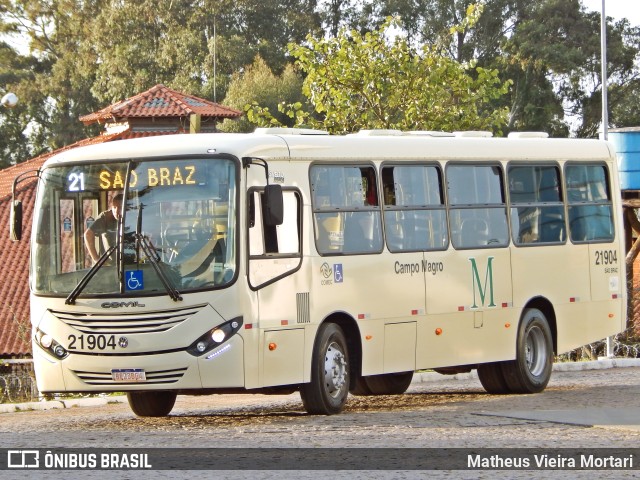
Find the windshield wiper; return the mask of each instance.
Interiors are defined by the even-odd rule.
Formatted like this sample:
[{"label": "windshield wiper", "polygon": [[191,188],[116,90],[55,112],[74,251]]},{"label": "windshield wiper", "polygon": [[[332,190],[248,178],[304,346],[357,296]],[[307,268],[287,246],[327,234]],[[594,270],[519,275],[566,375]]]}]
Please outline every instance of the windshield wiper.
[{"label": "windshield wiper", "polygon": [[[162,269],[160,264],[161,260],[157,253],[146,237],[141,233],[142,227],[142,212],[143,206],[141,202],[139,206],[139,210],[136,228],[135,237],[137,241],[137,248],[141,247],[144,254],[149,260],[170,297],[174,301],[182,301],[183,299],[180,293],[174,286],[169,278]],[[139,255],[137,255],[138,263],[140,259]]]},{"label": "windshield wiper", "polygon": [[155,250],[146,238],[141,234],[136,232],[135,237],[144,254],[149,258],[150,262],[172,300],[177,301],[181,301],[183,299],[180,293],[174,286],[163,270],[160,264],[160,258]]},{"label": "windshield wiper", "polygon": [[64,302],[68,305],[73,305],[80,294],[85,287],[107,260],[110,256],[117,248],[117,244],[108,249],[102,254],[98,260],[91,268],[83,277],[75,288],[71,292]]}]

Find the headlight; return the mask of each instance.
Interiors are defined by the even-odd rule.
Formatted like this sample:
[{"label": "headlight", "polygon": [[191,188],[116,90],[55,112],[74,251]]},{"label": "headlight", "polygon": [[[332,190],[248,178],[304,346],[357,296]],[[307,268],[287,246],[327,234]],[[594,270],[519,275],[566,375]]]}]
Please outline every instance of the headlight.
[{"label": "headlight", "polygon": [[35,335],[35,340],[38,345],[50,354],[54,356],[59,359],[65,359],[68,355],[67,350],[52,337],[39,329],[37,329]]},{"label": "headlight", "polygon": [[226,335],[223,329],[217,328],[212,332],[211,339],[216,343],[222,343],[224,340]]},{"label": "headlight", "polygon": [[50,348],[53,342],[53,338],[47,334],[43,334],[40,338],[40,344],[45,348]]},{"label": "headlight", "polygon": [[215,327],[208,331],[196,340],[187,348],[187,352],[194,356],[199,356],[210,351],[225,342],[239,331],[243,323],[242,317],[237,317],[233,319]]}]

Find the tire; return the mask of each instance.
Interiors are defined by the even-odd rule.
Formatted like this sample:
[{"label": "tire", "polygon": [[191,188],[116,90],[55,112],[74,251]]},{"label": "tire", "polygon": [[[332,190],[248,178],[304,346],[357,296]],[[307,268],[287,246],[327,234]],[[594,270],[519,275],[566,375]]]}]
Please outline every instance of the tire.
[{"label": "tire", "polygon": [[144,391],[140,392],[128,392],[127,397],[129,405],[132,410],[137,416],[144,417],[158,417],[167,416],[171,411],[175,403],[177,395],[176,392],[168,391]]},{"label": "tire", "polygon": [[328,415],[340,413],[345,406],[349,390],[349,360],[346,339],[340,327],[333,323],[325,323],[319,328],[314,345],[311,370],[311,382],[300,385],[300,393],[304,407],[309,414]]},{"label": "tire", "polygon": [[503,374],[501,362],[482,364],[478,366],[477,371],[479,379],[484,389],[491,394],[503,394],[510,393],[510,391]]},{"label": "tire", "polygon": [[411,383],[414,371],[408,371],[410,372],[405,372],[377,375],[365,377],[363,378],[373,395],[397,395],[405,393]]},{"label": "tire", "polygon": [[539,309],[531,308],[524,311],[519,327],[516,348],[516,359],[512,361],[501,362],[501,368],[507,386],[512,393],[539,393],[545,389],[550,379],[553,361],[553,345],[551,332],[545,315]]},{"label": "tire", "polygon": [[373,395],[372,391],[367,384],[365,378],[367,377],[359,376],[352,381],[352,385],[349,390],[352,395],[361,396],[368,396]]}]

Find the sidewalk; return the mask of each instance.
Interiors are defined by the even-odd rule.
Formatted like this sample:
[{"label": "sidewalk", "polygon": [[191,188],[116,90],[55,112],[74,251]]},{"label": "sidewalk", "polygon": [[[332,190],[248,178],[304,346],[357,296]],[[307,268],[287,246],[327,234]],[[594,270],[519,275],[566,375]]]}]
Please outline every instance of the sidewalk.
[{"label": "sidewalk", "polygon": [[[127,403],[126,396],[111,396],[71,399],[10,404],[0,404],[0,414],[40,410],[63,409],[78,407],[84,407],[99,406],[116,403]],[[640,359],[620,358],[604,358],[600,360],[584,362],[567,362],[553,364],[553,372],[568,372],[633,367],[640,367]],[[423,372],[414,374],[412,384],[435,382],[477,379],[477,373],[474,369],[472,372],[452,375],[444,375],[434,372]]]}]

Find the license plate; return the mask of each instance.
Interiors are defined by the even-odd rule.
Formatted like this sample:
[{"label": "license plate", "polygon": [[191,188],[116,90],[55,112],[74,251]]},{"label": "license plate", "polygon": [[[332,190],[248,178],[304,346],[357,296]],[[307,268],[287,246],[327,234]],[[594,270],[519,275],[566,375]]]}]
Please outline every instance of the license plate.
[{"label": "license plate", "polygon": [[113,382],[125,382],[129,383],[142,382],[146,382],[146,377],[144,369],[112,369],[111,371]]}]

